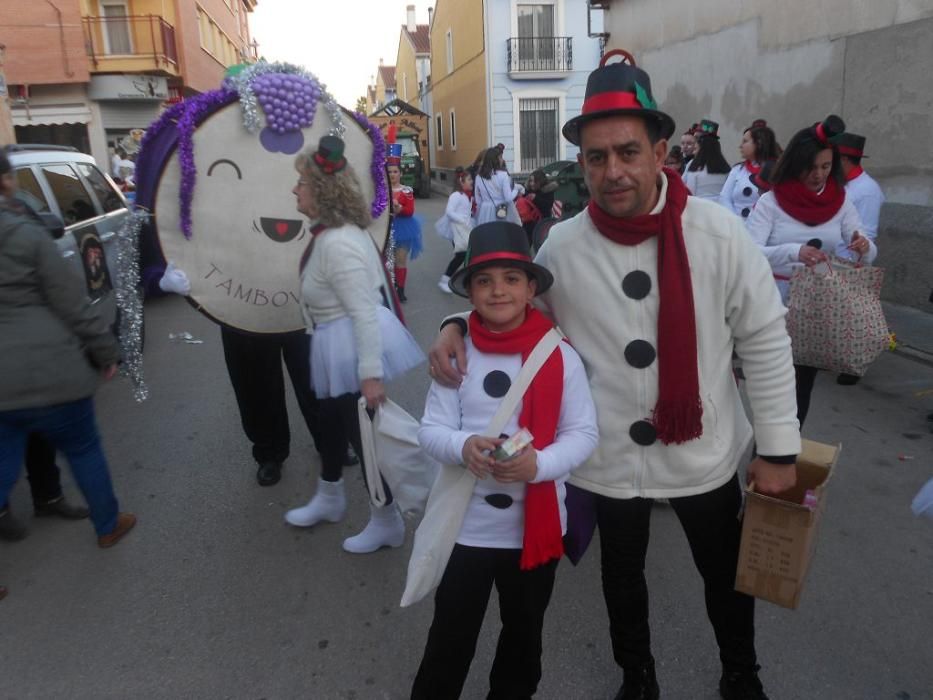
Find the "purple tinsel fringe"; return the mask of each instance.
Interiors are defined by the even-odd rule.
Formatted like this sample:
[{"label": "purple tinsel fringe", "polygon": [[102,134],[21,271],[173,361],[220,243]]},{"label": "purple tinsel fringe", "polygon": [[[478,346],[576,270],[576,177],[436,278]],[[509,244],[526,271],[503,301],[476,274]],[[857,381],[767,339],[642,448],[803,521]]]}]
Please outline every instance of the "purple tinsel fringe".
[{"label": "purple tinsel fringe", "polygon": [[356,120],[368,133],[373,143],[373,153],[371,165],[371,175],[375,189],[375,194],[371,209],[371,213],[374,219],[378,219],[385,210],[388,204],[388,193],[386,184],[385,167],[386,145],[379,128],[368,120],[363,114],[357,112],[353,115]]}]

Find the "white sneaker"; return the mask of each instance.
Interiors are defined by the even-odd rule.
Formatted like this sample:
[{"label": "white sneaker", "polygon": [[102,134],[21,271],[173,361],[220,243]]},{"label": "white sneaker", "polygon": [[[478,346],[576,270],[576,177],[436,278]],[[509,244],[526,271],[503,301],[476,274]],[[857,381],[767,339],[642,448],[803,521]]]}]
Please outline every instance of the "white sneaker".
[{"label": "white sneaker", "polygon": [[343,548],[346,552],[361,554],[374,552],[385,546],[395,548],[399,547],[404,543],[405,533],[405,524],[397,505],[393,504],[380,508],[370,504],[371,517],[365,528],[358,534],[343,541]]},{"label": "white sneaker", "polygon": [[446,275],[442,275],[438,283],[438,287],[444,292],[448,294],[453,294],[453,293],[449,286],[450,276]]},{"label": "white sneaker", "polygon": [[347,505],[344,487],[343,478],[335,482],[330,482],[319,479],[317,491],[312,499],[305,506],[287,511],[284,518],[289,524],[299,527],[310,527],[320,522],[338,522],[344,517]]}]

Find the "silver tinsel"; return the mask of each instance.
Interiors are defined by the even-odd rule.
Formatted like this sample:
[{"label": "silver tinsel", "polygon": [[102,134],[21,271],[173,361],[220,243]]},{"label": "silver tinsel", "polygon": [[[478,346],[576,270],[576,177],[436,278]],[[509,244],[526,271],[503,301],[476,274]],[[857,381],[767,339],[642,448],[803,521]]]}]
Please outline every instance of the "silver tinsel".
[{"label": "silver tinsel", "polygon": [[344,124],[342,111],[339,105],[316,76],[301,67],[285,62],[268,62],[261,60],[241,70],[235,75],[225,78],[225,86],[239,92],[244,125],[249,132],[257,132],[261,127],[260,108],[250,83],[257,77],[267,73],[278,73],[302,76],[311,82],[320,90],[322,103],[330,116],[333,126],[329,131],[329,135],[342,137],[346,129]]},{"label": "silver tinsel", "polygon": [[386,267],[389,273],[390,279],[393,286],[396,285],[395,264],[395,259],[396,243],[394,233],[394,223],[392,224],[384,253]]},{"label": "silver tinsel", "polygon": [[143,378],[143,357],[142,353],[143,335],[143,313],[142,294],[140,288],[139,253],[138,241],[141,227],[150,216],[148,212],[137,209],[127,219],[116,236],[116,283],[114,291],[119,312],[119,338],[122,354],[121,374],[129,379],[133,387],[134,398],[140,403],[148,397],[148,389]]}]

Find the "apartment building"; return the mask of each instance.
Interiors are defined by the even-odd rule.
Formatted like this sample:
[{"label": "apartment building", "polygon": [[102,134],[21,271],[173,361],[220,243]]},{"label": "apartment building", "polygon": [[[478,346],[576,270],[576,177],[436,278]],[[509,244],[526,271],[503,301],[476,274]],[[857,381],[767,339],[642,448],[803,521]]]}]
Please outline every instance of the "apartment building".
[{"label": "apartment building", "polygon": [[602,49],[598,38],[590,36],[587,0],[437,0],[431,23],[431,99],[437,167],[443,170],[471,164],[480,150],[501,142],[505,147],[504,157],[511,172],[526,173],[552,162],[575,157],[573,147],[559,134],[562,123],[581,110],[588,75],[598,64]]},{"label": "apartment building", "polygon": [[130,152],[137,148],[143,132],[169,102],[218,87],[228,66],[255,59],[256,49],[250,38],[248,18],[258,0],[50,0],[40,3],[5,3],[0,12],[0,25],[7,48],[5,68],[17,141],[73,146],[94,156],[100,165],[109,170],[110,154],[116,145]]}]

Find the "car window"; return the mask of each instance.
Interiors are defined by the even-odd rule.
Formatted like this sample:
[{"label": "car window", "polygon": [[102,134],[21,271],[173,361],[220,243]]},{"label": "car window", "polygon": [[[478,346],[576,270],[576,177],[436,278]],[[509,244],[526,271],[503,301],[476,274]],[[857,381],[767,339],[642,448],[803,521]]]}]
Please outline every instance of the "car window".
[{"label": "car window", "polygon": [[35,175],[29,167],[17,169],[16,173],[18,188],[17,197],[23,201],[35,211],[38,213],[50,212],[50,207]]},{"label": "car window", "polygon": [[58,203],[65,225],[69,226],[98,216],[93,200],[75,171],[69,164],[49,164],[41,166],[44,174]]},{"label": "car window", "polygon": [[108,213],[125,207],[124,201],[116,190],[95,165],[87,163],[76,163],[77,167],[79,171],[84,177],[93,190],[104,211]]}]

